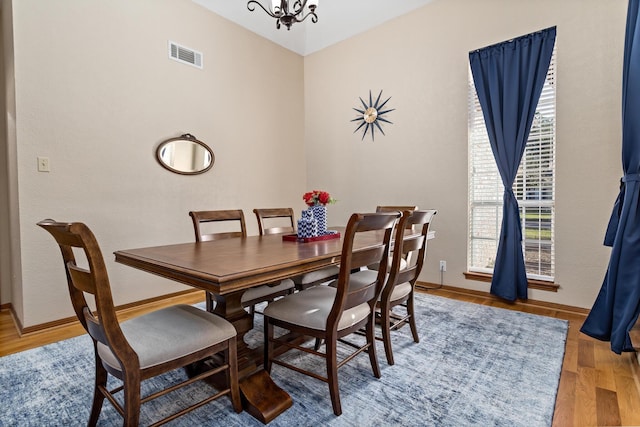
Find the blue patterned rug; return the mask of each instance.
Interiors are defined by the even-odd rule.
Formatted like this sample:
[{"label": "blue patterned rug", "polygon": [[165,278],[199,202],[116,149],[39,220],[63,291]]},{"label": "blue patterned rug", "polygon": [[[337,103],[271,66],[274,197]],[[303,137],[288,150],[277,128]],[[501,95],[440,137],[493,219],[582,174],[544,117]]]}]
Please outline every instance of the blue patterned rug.
[{"label": "blue patterned rug", "polygon": [[[408,326],[393,334],[395,365],[387,366],[381,341],[377,347],[382,379],[373,378],[367,355],[358,356],[339,371],[339,382],[343,413],[339,418],[333,415],[327,384],[275,365],[272,372],[273,380],[292,396],[295,405],[269,424],[273,426],[446,426],[551,426],[565,346],[568,323],[562,320],[462,302],[418,293],[416,303],[420,344],[413,343]],[[83,426],[88,420],[93,385],[93,354],[90,340],[86,335],[0,358],[0,426]],[[227,426],[258,426],[263,425],[246,413],[234,414],[229,399],[222,398],[168,424],[174,426],[222,425]],[[201,382],[142,406],[141,424],[145,425],[211,393],[210,385]],[[120,426],[123,421],[106,400],[98,424],[102,426]],[[162,383],[182,378],[184,373],[180,370],[144,383],[143,393]],[[261,315],[256,317],[256,330],[247,335],[247,342],[261,342]],[[323,367],[315,356],[293,356],[301,363]]]}]

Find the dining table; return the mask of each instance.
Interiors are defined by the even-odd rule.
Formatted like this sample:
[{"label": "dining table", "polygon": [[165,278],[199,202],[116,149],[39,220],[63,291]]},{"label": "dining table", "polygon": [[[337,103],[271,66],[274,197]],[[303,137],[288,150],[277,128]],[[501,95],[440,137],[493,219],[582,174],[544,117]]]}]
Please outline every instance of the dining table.
[{"label": "dining table", "polygon": [[[273,283],[302,274],[339,264],[343,240],[344,227],[330,227],[337,235],[329,239],[314,241],[303,241],[281,234],[242,237],[201,242],[183,243],[114,251],[116,262],[209,292],[215,297],[216,303],[213,312],[231,322],[237,330],[238,361],[241,392],[245,410],[263,422],[268,423],[292,405],[291,396],[275,384],[267,372],[263,370],[263,347],[249,348],[244,339],[245,334],[253,328],[253,316],[244,309],[241,303],[242,294],[248,289],[256,286]],[[374,232],[358,233],[354,242],[353,250],[362,249],[375,244],[379,239]],[[434,238],[432,231],[429,238]]]}]

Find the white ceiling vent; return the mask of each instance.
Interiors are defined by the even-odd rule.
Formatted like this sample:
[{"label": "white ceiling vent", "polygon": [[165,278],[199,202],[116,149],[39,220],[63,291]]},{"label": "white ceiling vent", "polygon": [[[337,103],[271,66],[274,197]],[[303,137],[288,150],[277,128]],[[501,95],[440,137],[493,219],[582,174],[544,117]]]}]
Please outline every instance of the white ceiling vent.
[{"label": "white ceiling vent", "polygon": [[169,41],[169,57],[179,62],[191,65],[201,69],[203,68],[203,54],[192,49],[179,45],[175,42]]}]

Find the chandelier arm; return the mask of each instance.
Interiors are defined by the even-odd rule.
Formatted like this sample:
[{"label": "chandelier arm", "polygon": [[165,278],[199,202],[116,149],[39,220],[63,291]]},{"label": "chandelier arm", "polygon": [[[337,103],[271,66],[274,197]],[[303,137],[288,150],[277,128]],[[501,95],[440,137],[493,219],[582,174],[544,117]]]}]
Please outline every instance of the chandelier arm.
[{"label": "chandelier arm", "polygon": [[298,19],[298,15],[294,15],[293,13],[290,13],[289,16],[291,18],[291,22],[301,22],[308,18],[310,16],[311,16],[311,20],[314,24],[318,22],[318,15],[315,14],[315,12],[308,12],[302,19]]},{"label": "chandelier arm", "polygon": [[299,18],[295,17],[295,21],[299,23],[304,21],[305,20],[310,16],[312,17],[311,19],[313,23],[317,23],[318,19],[317,14],[316,16],[315,12],[309,12],[301,19],[297,19]]},{"label": "chandelier arm", "polygon": [[292,13],[293,15],[297,15],[301,13],[306,5],[306,4],[308,0],[296,0],[293,4],[292,9]]},{"label": "chandelier arm", "polygon": [[256,4],[262,9],[270,16],[277,19],[280,17],[276,15],[266,8],[258,1],[254,0],[250,0],[247,4],[247,7],[249,11],[255,11],[255,6]]}]

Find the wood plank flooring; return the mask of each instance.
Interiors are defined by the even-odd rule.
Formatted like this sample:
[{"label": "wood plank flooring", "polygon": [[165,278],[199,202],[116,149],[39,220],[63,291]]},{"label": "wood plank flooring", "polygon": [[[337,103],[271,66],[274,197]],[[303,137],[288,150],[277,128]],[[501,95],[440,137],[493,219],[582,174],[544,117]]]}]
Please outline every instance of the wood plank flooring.
[{"label": "wood plank flooring", "polygon": [[[640,379],[637,359],[634,353],[625,353],[619,356],[609,350],[609,343],[595,340],[580,333],[579,330],[585,318],[583,314],[557,308],[533,304],[509,304],[491,297],[458,289],[447,288],[427,291],[432,294],[464,301],[538,314],[568,320],[569,330],[553,423],[553,427],[614,426],[640,426]],[[0,315],[0,356],[17,352],[80,335],[85,332],[78,323],[53,328],[19,337],[9,310],[1,310]],[[143,313],[147,311],[178,303],[191,304],[205,300],[202,292],[195,292],[190,294],[158,301],[139,307],[123,310],[118,317],[123,320]]]}]

